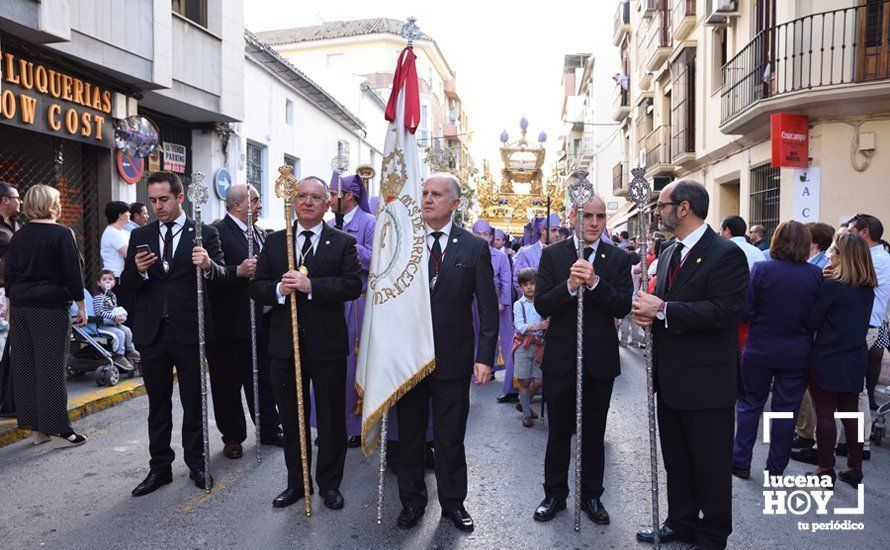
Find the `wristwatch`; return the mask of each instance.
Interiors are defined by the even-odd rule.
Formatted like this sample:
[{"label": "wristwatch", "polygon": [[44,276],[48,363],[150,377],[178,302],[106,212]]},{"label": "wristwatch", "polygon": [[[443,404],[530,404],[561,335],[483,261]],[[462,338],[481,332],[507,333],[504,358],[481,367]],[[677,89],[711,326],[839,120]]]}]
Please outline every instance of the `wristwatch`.
[{"label": "wristwatch", "polygon": [[666,302],[662,302],[659,306],[655,316],[658,320],[663,321],[666,319],[665,314]]}]

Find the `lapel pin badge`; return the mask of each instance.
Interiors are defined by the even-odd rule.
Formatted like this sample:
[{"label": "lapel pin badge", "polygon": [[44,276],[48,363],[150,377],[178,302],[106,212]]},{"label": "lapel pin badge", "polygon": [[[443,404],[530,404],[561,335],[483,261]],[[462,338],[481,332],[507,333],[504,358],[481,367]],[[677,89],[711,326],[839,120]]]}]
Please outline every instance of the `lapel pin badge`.
[{"label": "lapel pin badge", "polygon": [[702,260],[700,257],[696,259],[696,263],[701,263],[702,261]]},{"label": "lapel pin badge", "polygon": [[456,243],[458,242],[458,239],[457,238],[453,238],[453,241],[451,242]]},{"label": "lapel pin badge", "polygon": [[194,227],[193,229],[193,227],[189,227],[189,232],[193,232]]},{"label": "lapel pin badge", "polygon": [[328,240],[326,241],[325,242],[326,245],[330,245],[330,241]]},{"label": "lapel pin badge", "polygon": [[601,258],[605,258],[606,256],[603,252],[601,255]]}]

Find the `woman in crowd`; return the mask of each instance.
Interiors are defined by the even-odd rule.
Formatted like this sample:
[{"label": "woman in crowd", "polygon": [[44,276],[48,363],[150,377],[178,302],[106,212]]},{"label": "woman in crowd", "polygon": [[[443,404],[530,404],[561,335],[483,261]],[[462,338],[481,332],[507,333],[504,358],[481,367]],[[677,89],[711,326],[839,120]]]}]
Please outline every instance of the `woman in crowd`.
[{"label": "woman in crowd", "polygon": [[[808,263],[811,236],[805,225],[794,220],[779,224],[772,238],[770,252],[773,261],[754,263],[740,320],[751,325],[741,364],[741,394],[737,402],[737,426],[733,455],[733,473],[744,480],[750,476],[752,451],[764,405],[772,387],[771,411],[776,412],[797,412],[807,383],[806,375],[812,346],[812,335],[807,322],[819,289],[822,276],[820,269]],[[781,475],[789,462],[794,426],[794,420],[772,420],[770,447],[766,465],[771,475]]]},{"label": "woman in crowd", "polygon": [[13,235],[5,260],[5,287],[10,306],[10,361],[19,428],[32,431],[35,445],[52,440],[57,448],[84,444],[86,437],[73,431],[68,414],[65,375],[70,334],[69,310],[72,299],[77,305],[76,321],[79,327],[87,323],[81,265],[77,246],[72,230],[56,223],[61,214],[60,193],[52,187],[39,184],[30,188],[25,195],[23,209],[29,222]]},{"label": "woman in crowd", "polygon": [[106,204],[105,211],[106,219],[108,224],[103,232],[100,243],[100,253],[103,265],[103,269],[112,271],[118,284],[123,270],[130,236],[129,232],[123,228],[130,222],[129,206],[123,201],[112,201]]},{"label": "woman in crowd", "polygon": [[849,232],[836,236],[834,244],[829,250],[829,269],[832,275],[823,282],[808,321],[808,327],[816,332],[809,383],[809,388],[816,411],[816,434],[819,464],[812,474],[831,477],[832,485],[837,477],[855,487],[862,481],[862,459],[863,443],[858,441],[856,419],[842,419],[848,448],[847,469],[835,474],[835,443],[837,435],[834,412],[858,412],[859,395],[863,388],[868,362],[866,339],[874,298],[874,288],[878,282],[868,247],[863,239],[856,233]]}]

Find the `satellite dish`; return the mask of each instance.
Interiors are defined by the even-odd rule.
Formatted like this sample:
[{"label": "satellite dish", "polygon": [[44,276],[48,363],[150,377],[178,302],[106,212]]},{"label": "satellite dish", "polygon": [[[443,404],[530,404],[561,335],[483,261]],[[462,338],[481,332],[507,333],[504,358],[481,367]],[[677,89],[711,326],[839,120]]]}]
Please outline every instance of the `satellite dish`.
[{"label": "satellite dish", "polygon": [[146,157],[150,155],[157,149],[159,141],[159,134],[157,126],[149,119],[140,115],[137,115],[118,120],[115,124],[114,138],[116,146],[126,155],[133,157]]}]

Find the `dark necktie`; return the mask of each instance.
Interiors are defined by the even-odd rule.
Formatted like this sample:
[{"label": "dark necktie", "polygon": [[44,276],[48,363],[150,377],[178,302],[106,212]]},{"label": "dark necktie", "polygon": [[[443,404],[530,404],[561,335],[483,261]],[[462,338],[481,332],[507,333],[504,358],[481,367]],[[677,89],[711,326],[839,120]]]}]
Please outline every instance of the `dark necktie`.
[{"label": "dark necktie", "polygon": [[174,232],[175,222],[166,222],[164,225],[166,226],[167,230],[165,234],[164,239],[163,261],[169,265],[172,264],[173,256],[173,248]]},{"label": "dark necktie", "polygon": [[312,250],[312,244],[311,237],[313,236],[313,232],[309,230],[305,230],[301,233],[304,237],[304,242],[301,251],[301,257],[300,266],[305,265],[311,259],[313,255]]},{"label": "dark necktie", "polygon": [[677,241],[676,245],[668,265],[668,284],[666,288],[669,288],[679,269],[681,264],[681,253],[684,246],[682,242]]},{"label": "dark necktie", "polygon": [[588,246],[584,248],[584,259],[590,261],[592,264],[591,254],[593,253],[594,249],[592,246]]},{"label": "dark necktie", "polygon": [[440,238],[444,233],[440,231],[431,232],[433,239],[433,243],[430,250],[429,267],[429,277],[431,281],[437,275],[441,265],[442,255],[442,251],[440,242]]},{"label": "dark necktie", "polygon": [[258,253],[261,251],[264,243],[260,233],[254,225],[255,252]]}]

